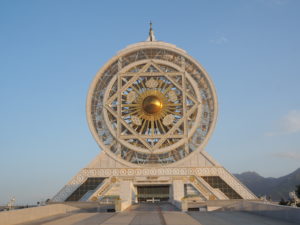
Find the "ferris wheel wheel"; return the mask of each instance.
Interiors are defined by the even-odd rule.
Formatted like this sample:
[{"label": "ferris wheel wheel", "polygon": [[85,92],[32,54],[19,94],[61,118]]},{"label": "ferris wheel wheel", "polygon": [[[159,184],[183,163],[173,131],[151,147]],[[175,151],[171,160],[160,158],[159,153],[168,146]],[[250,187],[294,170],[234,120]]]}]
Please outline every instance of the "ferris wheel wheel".
[{"label": "ferris wheel wheel", "polygon": [[214,86],[209,76],[200,64],[183,50],[171,44],[157,41],[148,41],[132,45],[121,51],[106,64],[97,74],[93,81],[89,91],[87,102],[87,117],[91,132],[99,145],[102,149],[117,159],[136,164],[165,164],[172,163],[184,158],[194,152],[202,150],[210,137],[216,122],[217,114],[217,99]]}]

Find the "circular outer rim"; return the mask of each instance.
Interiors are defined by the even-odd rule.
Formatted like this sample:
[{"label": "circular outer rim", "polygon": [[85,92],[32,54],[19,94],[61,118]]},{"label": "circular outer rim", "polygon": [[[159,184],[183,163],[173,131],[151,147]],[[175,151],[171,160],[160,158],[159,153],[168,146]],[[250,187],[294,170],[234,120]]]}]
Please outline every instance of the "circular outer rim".
[{"label": "circular outer rim", "polygon": [[[153,165],[158,166],[174,166],[188,160],[196,154],[203,150],[207,144],[215,128],[217,120],[218,114],[218,100],[215,87],[210,76],[199,62],[189,55],[183,50],[172,44],[167,43],[163,42],[158,42],[142,42],[131,45],[120,51],[107,62],[96,74],[89,88],[87,97],[86,108],[86,116],[89,128],[93,136],[100,148],[117,161],[130,167],[152,167]],[[133,52],[145,48],[158,48],[172,51],[187,58],[196,65],[196,66],[200,68],[202,72],[205,76],[209,84],[211,91],[212,97],[214,101],[214,110],[213,117],[210,129],[207,134],[204,141],[198,146],[199,147],[187,156],[173,163],[161,164],[143,164],[143,165],[132,163],[116,156],[114,153],[107,149],[100,139],[96,131],[93,126],[93,123],[91,113],[91,105],[93,93],[97,84],[97,82],[103,72],[116,60],[121,57],[131,52]]]},{"label": "circular outer rim", "polygon": [[[156,149],[153,153],[156,154],[160,154],[168,152],[183,145],[184,145],[184,141],[182,138],[181,140],[172,145],[160,149]],[[140,153],[147,154],[151,154],[149,150],[141,148],[134,146],[123,140],[119,140],[123,145],[131,150],[133,150]],[[108,118],[107,112],[108,111],[103,109],[103,116],[108,128],[110,132],[114,138],[117,138],[114,130],[112,127]],[[166,61],[155,59],[151,60],[157,64],[161,64],[169,66],[174,68],[179,71],[182,69],[177,65]],[[140,60],[136,62],[130,64],[122,68],[121,73],[123,73],[129,69],[135,66],[148,62],[147,58],[146,60]],[[198,89],[197,88],[194,82],[192,82],[193,78],[186,72],[187,78],[189,80],[195,91],[197,96],[196,95],[197,100],[201,103],[201,98],[200,94],[196,90]],[[189,131],[187,139],[191,138],[194,134],[197,128],[197,123],[199,122],[200,124],[200,118],[201,117],[197,116],[195,123],[191,129]],[[104,96],[104,100],[108,98],[109,92],[109,90],[113,85],[117,78],[113,77],[109,83],[105,92]],[[197,115],[202,113],[202,104],[198,105],[198,109]]]}]

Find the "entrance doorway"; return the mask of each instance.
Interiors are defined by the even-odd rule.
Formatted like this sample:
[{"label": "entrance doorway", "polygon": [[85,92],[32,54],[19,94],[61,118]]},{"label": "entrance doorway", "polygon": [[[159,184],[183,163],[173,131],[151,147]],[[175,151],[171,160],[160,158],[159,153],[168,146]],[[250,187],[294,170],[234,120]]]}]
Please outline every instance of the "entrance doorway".
[{"label": "entrance doorway", "polygon": [[146,186],[137,186],[137,194],[138,202],[157,202],[168,201],[169,199],[169,192],[170,186],[168,185],[151,185],[153,186],[148,185]]}]

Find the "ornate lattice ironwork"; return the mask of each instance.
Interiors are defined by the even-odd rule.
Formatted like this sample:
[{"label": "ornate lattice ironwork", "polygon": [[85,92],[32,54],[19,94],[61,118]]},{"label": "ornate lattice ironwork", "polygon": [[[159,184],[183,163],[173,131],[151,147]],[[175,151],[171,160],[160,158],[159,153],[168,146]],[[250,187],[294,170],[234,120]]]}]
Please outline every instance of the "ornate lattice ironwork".
[{"label": "ornate lattice ironwork", "polygon": [[91,130],[100,146],[117,157],[136,164],[163,163],[171,163],[180,160],[201,147],[206,143],[216,118],[216,96],[211,81],[206,73],[197,62],[176,47],[165,46],[161,47],[145,43],[145,44],[126,49],[108,63],[96,76],[89,93],[87,110]]}]

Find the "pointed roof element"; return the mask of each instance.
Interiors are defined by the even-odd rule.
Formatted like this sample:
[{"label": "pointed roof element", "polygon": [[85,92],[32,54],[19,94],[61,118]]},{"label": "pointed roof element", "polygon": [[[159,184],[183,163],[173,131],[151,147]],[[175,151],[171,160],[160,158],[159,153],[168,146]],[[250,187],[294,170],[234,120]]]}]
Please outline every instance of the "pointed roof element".
[{"label": "pointed roof element", "polygon": [[152,28],[152,23],[150,20],[150,24],[149,35],[146,41],[156,41],[156,40],[153,29]]}]

